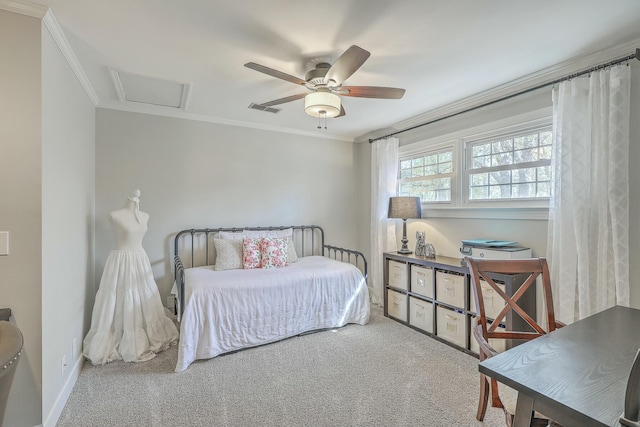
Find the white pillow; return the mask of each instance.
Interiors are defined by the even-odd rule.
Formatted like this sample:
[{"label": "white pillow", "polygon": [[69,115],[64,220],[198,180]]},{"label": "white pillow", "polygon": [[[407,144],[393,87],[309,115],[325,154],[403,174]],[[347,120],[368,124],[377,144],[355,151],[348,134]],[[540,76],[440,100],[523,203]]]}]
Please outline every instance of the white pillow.
[{"label": "white pillow", "polygon": [[244,236],[242,232],[230,232],[220,231],[218,234],[218,238],[223,239],[238,239],[242,240]]},{"label": "white pillow", "polygon": [[243,239],[226,239],[214,238],[214,243],[216,251],[216,255],[215,270],[217,271],[235,269],[243,269]]},{"label": "white pillow", "polygon": [[293,229],[291,228],[281,230],[242,230],[242,234],[249,237],[277,237],[281,238],[286,237],[293,237]]}]

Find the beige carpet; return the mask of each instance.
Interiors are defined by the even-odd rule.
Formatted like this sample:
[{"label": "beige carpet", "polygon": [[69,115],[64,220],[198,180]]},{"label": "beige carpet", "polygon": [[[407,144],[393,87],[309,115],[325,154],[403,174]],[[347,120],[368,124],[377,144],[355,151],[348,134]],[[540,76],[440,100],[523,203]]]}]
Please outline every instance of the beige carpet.
[{"label": "beige carpet", "polygon": [[341,329],[302,336],[193,364],[185,372],[173,373],[178,352],[175,347],[147,362],[135,364],[115,362],[97,368],[86,363],[58,423],[57,427],[96,426],[153,426],[495,426],[505,426],[501,410],[490,408],[483,424],[475,420],[479,383],[478,360],[383,316],[381,307],[373,307],[371,321],[367,326],[349,325]]}]

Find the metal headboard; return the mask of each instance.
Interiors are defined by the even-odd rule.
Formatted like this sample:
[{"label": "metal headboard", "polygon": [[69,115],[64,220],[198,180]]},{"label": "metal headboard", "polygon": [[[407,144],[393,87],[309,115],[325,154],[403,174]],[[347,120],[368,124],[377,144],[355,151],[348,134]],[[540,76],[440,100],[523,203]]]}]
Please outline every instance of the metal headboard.
[{"label": "metal headboard", "polygon": [[[189,261],[187,268],[200,266],[211,265],[215,257],[215,247],[212,239],[220,232],[265,231],[273,231],[289,229],[293,229],[293,239],[296,252],[299,257],[318,255],[326,256],[344,262],[352,263],[361,270],[366,280],[368,279],[368,266],[364,254],[358,251],[325,244],[323,228],[315,225],[301,225],[297,226],[242,227],[189,229],[178,232],[174,240],[174,269],[176,284],[178,288],[180,304],[179,313],[183,313],[184,305],[184,277],[185,261]],[[186,257],[181,256],[181,250],[183,254],[187,252]]]},{"label": "metal headboard", "polygon": [[[273,231],[289,229],[293,229],[294,233],[293,238],[296,251],[300,256],[317,255],[324,255],[324,232],[321,227],[313,225],[303,225],[299,226],[286,226],[215,228],[194,229],[184,230],[177,233],[174,242],[174,250],[175,255],[179,255],[180,249],[190,251],[190,267],[209,265],[213,263],[215,253],[212,239],[220,232],[264,231]],[[191,244],[187,246],[181,246],[180,243],[184,241],[184,237],[191,237],[186,240]],[[180,256],[185,261],[186,257]],[[197,259],[198,254],[201,258]]]}]

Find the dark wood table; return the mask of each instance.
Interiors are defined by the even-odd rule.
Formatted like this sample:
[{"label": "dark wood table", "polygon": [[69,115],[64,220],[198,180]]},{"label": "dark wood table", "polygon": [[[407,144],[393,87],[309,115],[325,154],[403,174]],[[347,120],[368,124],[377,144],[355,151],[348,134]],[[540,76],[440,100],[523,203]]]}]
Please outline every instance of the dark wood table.
[{"label": "dark wood table", "polygon": [[640,347],[640,310],[616,306],[543,336],[510,349],[479,364],[479,371],[519,391],[514,427],[529,426],[533,409],[567,427],[620,426],[619,419],[623,411],[627,379],[637,351]]}]

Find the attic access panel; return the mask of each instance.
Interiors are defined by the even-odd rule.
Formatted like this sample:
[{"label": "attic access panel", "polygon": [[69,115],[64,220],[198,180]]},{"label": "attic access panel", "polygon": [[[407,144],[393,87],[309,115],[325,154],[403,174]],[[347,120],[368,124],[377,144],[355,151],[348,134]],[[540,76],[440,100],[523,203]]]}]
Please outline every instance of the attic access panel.
[{"label": "attic access panel", "polygon": [[117,95],[121,102],[133,102],[175,108],[185,110],[191,85],[178,82],[151,77],[130,73],[120,71],[110,70],[111,75]]}]

